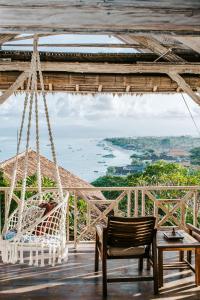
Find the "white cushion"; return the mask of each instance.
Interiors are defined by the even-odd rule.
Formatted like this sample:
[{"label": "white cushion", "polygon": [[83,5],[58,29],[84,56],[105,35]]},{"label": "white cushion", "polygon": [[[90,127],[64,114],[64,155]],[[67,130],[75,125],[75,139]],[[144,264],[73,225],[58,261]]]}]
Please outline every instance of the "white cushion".
[{"label": "white cushion", "polygon": [[43,217],[45,210],[45,208],[41,208],[37,206],[32,206],[27,208],[26,208],[23,214],[22,223],[22,228],[25,229],[29,227],[30,226],[34,225],[39,219]]}]

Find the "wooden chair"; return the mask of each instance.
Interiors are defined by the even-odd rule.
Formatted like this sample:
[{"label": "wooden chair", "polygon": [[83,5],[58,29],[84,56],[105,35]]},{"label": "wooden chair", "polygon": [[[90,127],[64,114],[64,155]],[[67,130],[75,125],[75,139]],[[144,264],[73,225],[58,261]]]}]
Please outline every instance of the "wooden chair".
[{"label": "wooden chair", "polygon": [[[96,226],[96,235],[95,258],[95,272],[97,272],[99,267],[99,256],[101,257],[102,263],[103,294],[105,297],[107,294],[107,282],[118,282],[147,281],[154,280],[154,293],[158,295],[158,284],[157,261],[156,236],[155,221],[155,217],[147,216],[148,217],[126,218],[110,216],[108,219],[108,223],[107,227]],[[131,259],[135,258],[139,259],[139,270],[143,270],[143,259],[147,258],[147,267],[150,267],[149,263],[151,263],[153,267],[153,276],[134,277],[118,278],[107,278],[107,259]]]},{"label": "wooden chair", "polygon": [[[200,242],[200,228],[198,228],[193,225],[189,223],[186,224],[188,231],[188,233],[192,236],[199,242]],[[192,251],[187,251],[187,260],[191,265],[192,261]],[[184,258],[184,253],[182,255]]]}]

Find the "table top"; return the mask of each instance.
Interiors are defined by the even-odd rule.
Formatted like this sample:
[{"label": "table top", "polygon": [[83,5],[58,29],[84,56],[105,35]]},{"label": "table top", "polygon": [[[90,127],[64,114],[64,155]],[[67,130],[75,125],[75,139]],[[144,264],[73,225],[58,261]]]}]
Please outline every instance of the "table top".
[{"label": "table top", "polygon": [[178,230],[176,231],[180,233],[185,237],[181,240],[167,240],[164,236],[164,232],[168,232],[170,231],[158,230],[157,235],[157,248],[189,248],[187,247],[196,248],[200,248],[200,242],[199,242],[194,238],[186,232],[183,230]]}]

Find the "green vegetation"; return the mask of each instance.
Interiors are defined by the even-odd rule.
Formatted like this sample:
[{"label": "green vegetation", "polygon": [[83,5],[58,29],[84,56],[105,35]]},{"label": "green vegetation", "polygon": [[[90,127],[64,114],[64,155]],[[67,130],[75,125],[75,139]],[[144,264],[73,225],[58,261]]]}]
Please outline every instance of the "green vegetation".
[{"label": "green vegetation", "polygon": [[197,148],[194,148],[190,150],[190,161],[192,165],[200,165],[200,147],[195,147]]},{"label": "green vegetation", "polygon": [[148,149],[159,150],[159,152],[174,148],[178,148],[183,150],[188,151],[193,148],[198,147],[200,147],[200,138],[196,138],[191,136],[170,136],[168,137],[136,137],[109,138],[105,139],[105,141],[110,143],[113,145],[121,147],[125,149],[135,150],[139,150],[143,151]]},{"label": "green vegetation", "polygon": [[185,167],[177,163],[170,163],[163,161],[158,161],[155,163],[147,166],[143,173],[137,174],[132,174],[124,177],[118,176],[107,176],[101,177],[91,183],[95,186],[133,186],[156,185],[200,185],[200,170],[194,170]]},{"label": "green vegetation", "polygon": [[[170,163],[163,161],[159,161],[155,163],[147,166],[143,172],[139,174],[133,174],[126,176],[107,176],[101,177],[96,180],[92,183],[95,186],[109,187],[110,186],[116,187],[121,186],[127,186],[132,187],[137,186],[160,185],[181,186],[200,185],[200,170],[193,170],[176,163]],[[169,190],[167,191],[162,191],[154,192],[154,196],[158,198],[168,199],[179,198],[183,197],[185,191]],[[114,191],[104,192],[105,196],[110,199],[114,199],[118,196],[120,192]],[[147,200],[146,207],[146,213],[153,213],[153,205],[151,200]],[[186,221],[188,222],[192,222],[192,208],[188,206]],[[125,212],[126,210],[126,198],[120,203],[120,209]],[[141,205],[141,194],[139,197],[139,202]],[[162,216],[163,213],[160,209],[159,212]],[[132,201],[134,201],[134,195],[132,195]],[[179,209],[177,213],[180,213]],[[170,209],[170,206],[167,207]]]}]

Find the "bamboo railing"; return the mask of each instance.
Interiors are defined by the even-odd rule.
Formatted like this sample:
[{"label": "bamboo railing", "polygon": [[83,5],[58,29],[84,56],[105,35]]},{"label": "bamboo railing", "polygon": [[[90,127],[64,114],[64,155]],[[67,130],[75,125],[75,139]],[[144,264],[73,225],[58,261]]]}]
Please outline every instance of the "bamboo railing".
[{"label": "bamboo railing", "polygon": [[[156,216],[156,225],[158,229],[168,229],[174,227],[182,229],[186,229],[186,221],[200,228],[200,186],[142,186],[140,187],[98,187],[84,188],[80,187],[74,188],[64,187],[64,190],[68,190],[71,196],[67,210],[67,230],[66,234],[68,242],[73,243],[75,248],[81,242],[90,241],[94,241],[95,224],[106,224],[108,214],[130,217],[137,216],[153,215]],[[8,209],[7,205],[9,192],[9,187],[0,187],[0,194],[4,194],[5,211]],[[20,198],[14,195],[12,200],[19,204]],[[36,192],[36,188],[26,188],[30,192]],[[56,188],[42,188],[49,191],[56,190]],[[96,199],[97,194],[101,199]],[[16,188],[16,192],[21,190]]]}]

